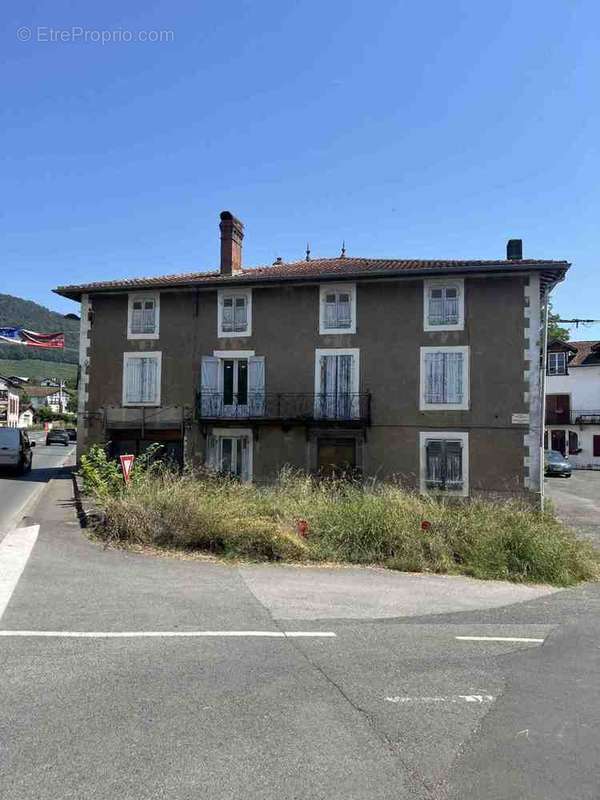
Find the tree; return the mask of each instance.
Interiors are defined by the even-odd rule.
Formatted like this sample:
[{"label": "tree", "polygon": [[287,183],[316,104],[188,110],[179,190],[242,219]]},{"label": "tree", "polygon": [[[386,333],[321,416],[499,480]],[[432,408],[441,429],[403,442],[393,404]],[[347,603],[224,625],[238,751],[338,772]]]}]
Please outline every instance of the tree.
[{"label": "tree", "polygon": [[548,307],[548,340],[559,339],[564,341],[568,341],[570,337],[570,333],[568,329],[560,326],[559,322],[560,314],[556,312],[553,312],[552,302],[550,300]]}]

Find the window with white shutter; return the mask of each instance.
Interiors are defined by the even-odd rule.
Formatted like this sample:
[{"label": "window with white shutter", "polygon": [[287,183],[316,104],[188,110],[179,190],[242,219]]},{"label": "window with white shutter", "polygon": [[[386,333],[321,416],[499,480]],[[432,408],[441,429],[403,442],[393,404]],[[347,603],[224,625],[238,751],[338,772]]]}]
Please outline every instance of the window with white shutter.
[{"label": "window with white shutter", "polygon": [[556,375],[568,375],[567,364],[567,354],[564,352],[548,352],[547,357],[547,374],[551,376]]},{"label": "window with white shutter", "polygon": [[358,418],[360,414],[359,381],[359,348],[348,348],[346,349],[317,349],[315,355],[315,415],[320,418],[347,420]]},{"label": "window with white shutter", "polygon": [[123,367],[123,405],[142,405],[155,406],[160,405],[161,367],[161,352],[145,352],[143,353],[125,353]]},{"label": "window with white shutter", "polygon": [[128,339],[155,339],[159,338],[159,329],[160,297],[159,293],[129,293],[128,304]]},{"label": "window with white shutter", "polygon": [[464,279],[444,280],[425,280],[423,296],[424,306],[424,330],[429,332],[453,330],[462,330],[464,326]]},{"label": "window with white shutter", "polygon": [[252,480],[253,460],[253,435],[251,430],[235,428],[227,429],[213,429],[212,434],[207,437],[205,462],[207,467],[222,474],[233,477],[245,482]]},{"label": "window with white shutter", "polygon": [[218,337],[234,337],[251,336],[252,289],[223,289],[218,291]]},{"label": "window with white shutter", "polygon": [[468,433],[459,432],[443,432],[433,431],[420,433],[420,486],[422,492],[445,492],[456,495],[465,496],[469,493],[468,454]]},{"label": "window with white shutter", "polygon": [[356,286],[353,282],[346,284],[321,284],[320,289],[320,302],[319,333],[324,334],[356,334]]},{"label": "window with white shutter", "polygon": [[420,410],[469,410],[469,346],[464,347],[421,347],[421,395]]}]

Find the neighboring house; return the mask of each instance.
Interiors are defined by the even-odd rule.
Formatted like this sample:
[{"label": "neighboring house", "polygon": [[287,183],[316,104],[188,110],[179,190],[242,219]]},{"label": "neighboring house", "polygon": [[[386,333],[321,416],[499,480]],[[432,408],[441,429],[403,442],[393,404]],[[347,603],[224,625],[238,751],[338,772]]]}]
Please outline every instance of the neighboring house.
[{"label": "neighboring house", "polygon": [[20,428],[27,428],[32,427],[34,420],[34,412],[32,407],[27,407],[23,409],[19,412],[18,427]]},{"label": "neighboring house", "polygon": [[54,413],[66,413],[69,397],[68,392],[62,387],[55,387],[49,386],[45,387],[39,386],[28,386],[26,390],[30,398],[32,408],[36,411],[43,407],[47,407]]},{"label": "neighboring house", "polygon": [[61,382],[55,378],[45,378],[40,381],[40,386],[45,387],[64,387],[65,384]]},{"label": "neighboring house", "polygon": [[78,413],[79,453],[92,442],[110,441],[113,453],[140,452],[150,442],[161,441],[175,457],[209,465],[245,479],[270,480],[286,463],[312,472],[350,469],[381,478],[395,476],[423,491],[443,491],[451,495],[540,493],[542,468],[542,331],[548,292],[567,272],[568,262],[523,259],[520,239],[510,241],[506,259],[483,261],[411,260],[341,257],[274,264],[252,269],[242,268],[243,225],[229,212],[221,213],[221,262],[219,271],[101,282],[55,289],[58,294],[81,302],[79,409]]},{"label": "neighboring house", "polygon": [[18,427],[19,415],[19,404],[20,400],[18,390],[18,386],[10,379],[0,377],[0,427]]},{"label": "neighboring house", "polygon": [[600,468],[600,341],[569,341],[553,340],[548,344],[546,382],[546,419],[545,446],[567,455],[574,466],[581,468]]}]

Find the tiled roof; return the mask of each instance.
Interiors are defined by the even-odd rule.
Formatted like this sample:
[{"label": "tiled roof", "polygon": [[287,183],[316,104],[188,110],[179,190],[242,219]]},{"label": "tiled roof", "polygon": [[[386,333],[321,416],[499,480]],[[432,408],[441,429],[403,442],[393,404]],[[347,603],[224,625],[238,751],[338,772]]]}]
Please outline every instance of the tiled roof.
[{"label": "tiled roof", "polygon": [[569,344],[574,346],[577,351],[575,355],[569,362],[569,367],[574,366],[600,366],[600,341],[594,340],[589,340],[585,341],[570,341]]},{"label": "tiled roof", "polygon": [[[59,387],[49,387],[31,386],[27,386],[22,389],[31,397],[44,397],[52,395],[57,393],[61,391]],[[62,393],[66,395],[67,393],[63,387]]]},{"label": "tiled roof", "polygon": [[247,268],[231,276],[221,275],[219,271],[202,272],[133,278],[76,285],[59,286],[54,291],[59,294],[77,300],[82,293],[113,290],[236,283],[262,283],[270,281],[318,279],[327,278],[354,278],[366,276],[404,275],[414,273],[449,273],[465,271],[489,270],[510,272],[530,268],[556,272],[556,279],[560,279],[569,266],[569,262],[530,259],[514,260],[414,260],[339,257],[276,263],[270,266]]}]

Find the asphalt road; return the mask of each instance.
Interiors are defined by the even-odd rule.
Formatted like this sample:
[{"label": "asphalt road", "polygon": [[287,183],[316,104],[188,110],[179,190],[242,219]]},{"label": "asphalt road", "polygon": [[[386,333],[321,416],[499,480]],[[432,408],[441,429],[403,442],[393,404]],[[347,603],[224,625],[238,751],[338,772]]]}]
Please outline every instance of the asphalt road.
[{"label": "asphalt road", "polygon": [[45,446],[45,435],[41,433],[32,433],[29,438],[36,443],[33,453],[33,466],[31,472],[23,476],[17,476],[12,471],[0,468],[0,539],[23,515],[33,505],[45,486],[61,466],[67,463],[71,463],[75,450],[75,442],[67,448],[63,445]]},{"label": "asphalt road", "polygon": [[558,514],[566,524],[574,528],[580,536],[590,539],[600,548],[600,470],[574,470],[571,478],[545,478],[546,495],[554,506]]},{"label": "asphalt road", "polygon": [[0,624],[0,796],[25,800],[152,800],[156,798],[230,800],[434,798],[441,800],[577,800],[598,797],[600,702],[598,696],[600,591],[593,585],[557,592],[468,581],[354,569],[344,570],[243,566],[153,557],[105,549],[82,536],[70,505],[70,481],[62,473],[23,522],[33,545]]}]

